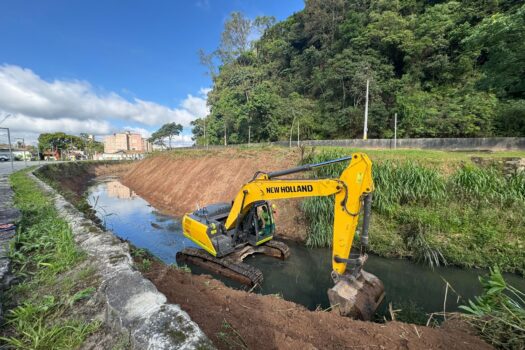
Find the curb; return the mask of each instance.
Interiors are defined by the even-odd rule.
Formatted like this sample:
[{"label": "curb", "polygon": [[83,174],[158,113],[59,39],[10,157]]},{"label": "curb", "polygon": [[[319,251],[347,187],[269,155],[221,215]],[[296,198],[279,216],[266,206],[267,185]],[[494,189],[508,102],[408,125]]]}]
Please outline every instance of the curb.
[{"label": "curb", "polygon": [[[0,224],[10,223],[14,224],[20,219],[20,212],[13,206],[13,196],[14,194],[9,183],[9,175],[0,175]],[[0,231],[0,291],[6,290],[10,286],[13,277],[10,274],[10,268],[11,266],[9,256],[10,244],[10,240],[14,237],[16,229],[11,229],[4,231]],[[0,322],[3,318],[3,310],[1,300],[0,301]]]}]

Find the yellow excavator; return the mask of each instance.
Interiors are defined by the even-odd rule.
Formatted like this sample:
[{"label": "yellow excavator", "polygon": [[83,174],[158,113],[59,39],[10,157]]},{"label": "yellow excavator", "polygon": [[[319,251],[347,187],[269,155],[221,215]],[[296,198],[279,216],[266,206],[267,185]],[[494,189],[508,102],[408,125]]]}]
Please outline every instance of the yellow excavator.
[{"label": "yellow excavator", "polygon": [[[245,283],[254,285],[262,283],[262,273],[253,267],[242,262],[245,257],[254,253],[261,253],[284,259],[290,255],[289,248],[282,242],[274,240],[274,230],[271,201],[284,199],[335,195],[332,253],[332,276],[335,286],[328,291],[331,308],[342,315],[369,320],[384,297],[384,288],[382,282],[375,276],[361,269],[367,258],[366,251],[371,210],[372,195],[374,188],[372,177],[372,163],[366,154],[356,153],[350,156],[315,164],[309,164],[290,169],[272,172],[257,172],[252,180],[244,185],[238,193],[232,203],[222,203],[209,205],[184,216],[182,222],[183,234],[203,249],[187,248],[177,254],[177,260],[190,262]],[[335,163],[350,161],[338,179],[298,179],[282,178],[280,177],[310,170]],[[352,245],[361,214],[363,214],[359,249],[352,250]]]}]

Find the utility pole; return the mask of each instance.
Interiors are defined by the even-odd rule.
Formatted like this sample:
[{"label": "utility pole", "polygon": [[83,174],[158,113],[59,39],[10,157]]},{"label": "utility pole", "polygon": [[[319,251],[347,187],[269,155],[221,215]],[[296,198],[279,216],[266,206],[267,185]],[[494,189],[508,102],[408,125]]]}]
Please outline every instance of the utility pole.
[{"label": "utility pole", "polygon": [[227,146],[227,135],[226,122],[224,122],[224,146]]},{"label": "utility pole", "polygon": [[204,118],[204,143],[207,149],[207,145],[206,130],[206,118]]},{"label": "utility pole", "polygon": [[[7,131],[8,141],[9,149],[11,164],[12,171],[14,171],[13,156],[12,149],[11,145],[10,132],[9,128],[0,128]],[[5,120],[7,117],[3,119]]]},{"label": "utility pole", "polygon": [[298,120],[297,127],[297,147],[301,146],[300,145],[300,143],[299,124],[300,124]]},{"label": "utility pole", "polygon": [[249,125],[248,140],[248,145],[252,144],[251,143],[251,125]]},{"label": "utility pole", "polygon": [[363,140],[367,140],[367,135],[368,129],[367,125],[368,121],[368,113],[369,93],[369,79],[367,79],[366,84],[366,90],[365,109],[364,127],[363,136]]},{"label": "utility pole", "polygon": [[395,113],[394,122],[394,149],[397,149],[397,113]]},{"label": "utility pole", "polygon": [[291,149],[292,145],[292,141],[293,127],[295,119],[295,114],[292,109],[292,112],[293,118],[290,130],[289,146]]}]

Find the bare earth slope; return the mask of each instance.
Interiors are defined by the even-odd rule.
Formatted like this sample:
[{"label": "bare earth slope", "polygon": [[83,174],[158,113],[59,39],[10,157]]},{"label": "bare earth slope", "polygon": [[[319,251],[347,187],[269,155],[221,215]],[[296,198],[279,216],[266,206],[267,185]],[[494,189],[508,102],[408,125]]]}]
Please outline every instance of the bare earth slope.
[{"label": "bare earth slope", "polygon": [[310,311],[301,306],[274,296],[265,296],[229,288],[219,281],[204,275],[198,276],[155,262],[145,275],[165,294],[170,302],[179,304],[203,330],[219,349],[404,349],[470,349],[481,350],[492,348],[478,338],[453,327],[432,328],[397,322],[389,322],[385,324],[359,321],[322,311]]},{"label": "bare earth slope", "polygon": [[[168,155],[161,155],[148,158],[134,165],[132,169],[121,178],[121,182],[129,187],[155,207],[167,213],[180,217],[184,214],[196,209],[197,205],[202,206],[218,202],[231,202],[244,184],[252,179],[256,171],[273,171],[297,166],[299,156],[297,152],[284,149],[272,149],[267,151],[258,149],[245,151],[229,150],[210,152],[204,154],[197,151],[190,151],[186,154]],[[303,240],[306,234],[304,221],[298,209],[299,200],[287,200],[276,203],[278,207],[276,222],[277,233],[290,239]]]}]

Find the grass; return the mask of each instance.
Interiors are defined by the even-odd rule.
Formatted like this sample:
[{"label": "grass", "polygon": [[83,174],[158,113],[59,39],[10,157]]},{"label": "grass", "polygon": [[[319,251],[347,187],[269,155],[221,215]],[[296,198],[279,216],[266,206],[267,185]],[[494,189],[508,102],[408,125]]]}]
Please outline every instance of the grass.
[{"label": "grass", "polygon": [[10,178],[15,194],[15,205],[20,209],[22,216],[11,250],[11,257],[13,264],[13,272],[20,282],[8,291],[8,300],[11,307],[7,314],[6,322],[1,329],[1,340],[6,344],[6,348],[27,349],[70,349],[79,347],[87,337],[99,329],[101,322],[85,319],[78,312],[92,296],[98,284],[94,266],[90,266],[83,253],[76,247],[71,230],[66,222],[60,218],[51,201],[26,174],[28,169],[13,174]]},{"label": "grass", "polygon": [[521,349],[525,348],[525,294],[512,286],[507,284],[498,268],[493,268],[486,277],[479,277],[484,290],[481,296],[476,297],[474,301],[470,300],[468,305],[459,306],[467,313],[462,316],[478,330],[479,334],[489,343],[499,348],[508,349]]},{"label": "grass", "polygon": [[[525,274],[525,222],[525,174],[513,174],[505,177],[498,168],[480,168],[464,160],[453,167],[447,167],[419,158],[422,151],[404,151],[411,159],[393,160],[388,156],[374,161],[373,174],[376,190],[374,194],[370,247],[373,252],[388,257],[408,257],[434,265],[449,263],[469,267],[490,267],[498,264],[503,270]],[[308,246],[329,246],[332,239],[333,198],[314,197],[303,201],[302,208],[309,220]],[[323,161],[348,155],[349,150],[332,148],[312,154],[304,161],[310,163]],[[320,168],[313,174],[317,177],[339,177],[346,164],[340,163]],[[441,163],[449,164],[448,160],[441,159]]]}]

